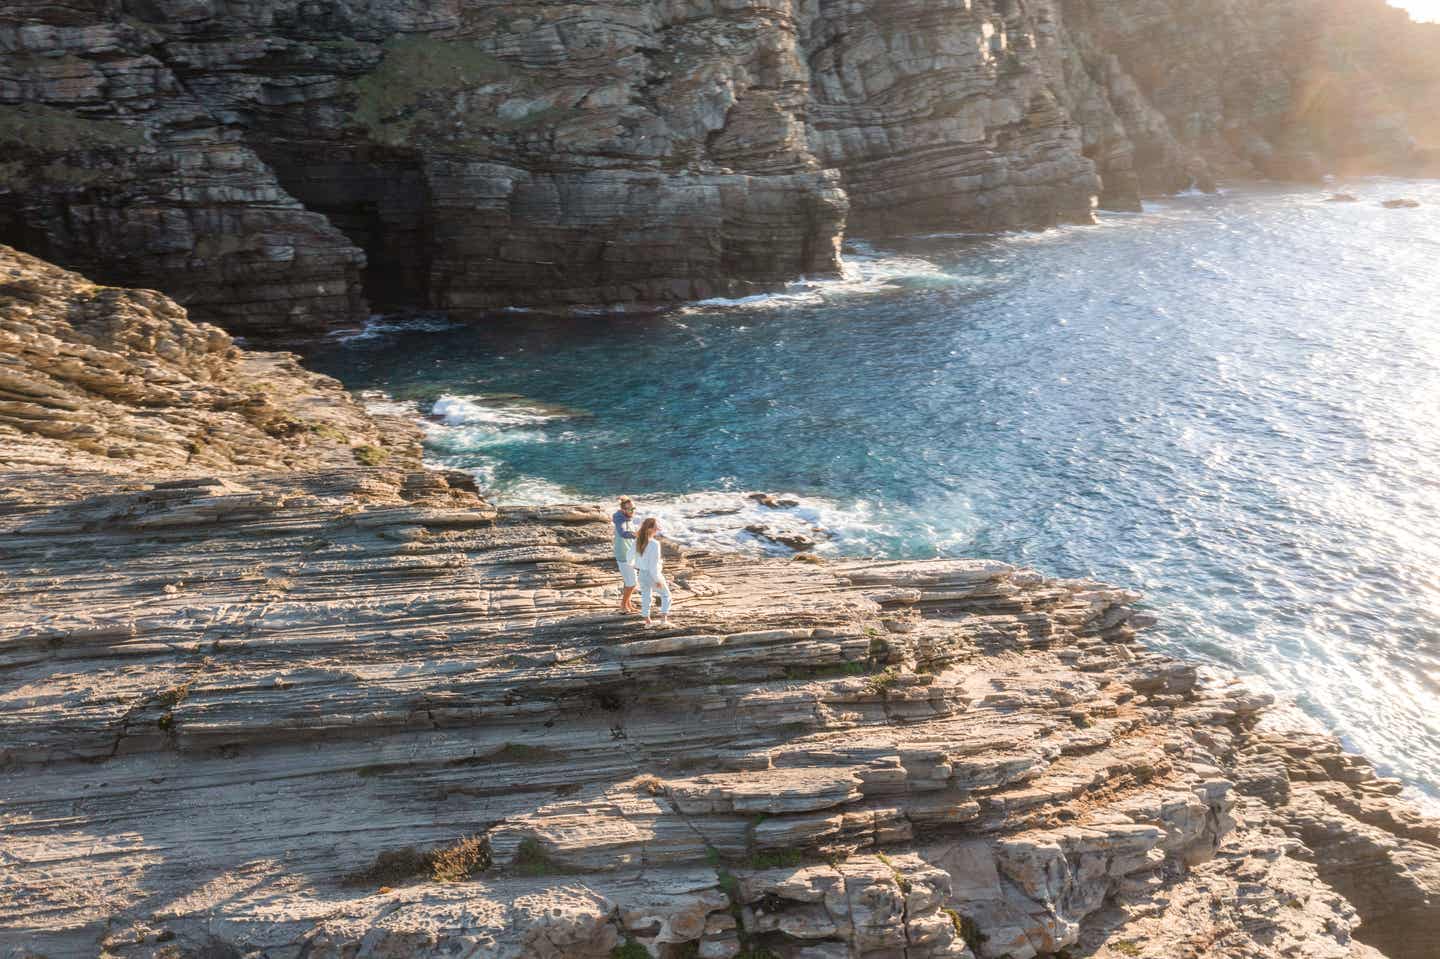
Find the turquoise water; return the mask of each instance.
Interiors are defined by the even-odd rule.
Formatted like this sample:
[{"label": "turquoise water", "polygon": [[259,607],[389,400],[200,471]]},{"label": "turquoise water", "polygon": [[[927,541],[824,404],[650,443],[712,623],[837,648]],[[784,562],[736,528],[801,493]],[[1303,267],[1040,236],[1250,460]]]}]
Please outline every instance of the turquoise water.
[{"label": "turquoise water", "polygon": [[[660,316],[597,315],[560,320],[513,313],[480,327],[449,326],[440,316],[381,323],[317,352],[317,367],[428,415],[431,459],[474,471],[499,500],[606,499],[627,491],[692,543],[767,549],[744,525],[810,530],[827,552],[915,557],[981,555],[1142,589],[1162,621],[1153,643],[1253,677],[1432,798],[1440,795],[1440,242],[1440,184],[1373,180],[1342,184],[1363,202],[1332,205],[1314,190],[1248,190],[1148,204],[1144,214],[1106,216],[1100,226],[1026,235],[910,238],[850,249],[845,280],[796,285],[779,296],[698,305]],[[792,495],[800,506],[767,511],[742,495],[755,489]],[[1377,200],[1404,195],[1422,200],[1420,210],[1382,210]]]}]

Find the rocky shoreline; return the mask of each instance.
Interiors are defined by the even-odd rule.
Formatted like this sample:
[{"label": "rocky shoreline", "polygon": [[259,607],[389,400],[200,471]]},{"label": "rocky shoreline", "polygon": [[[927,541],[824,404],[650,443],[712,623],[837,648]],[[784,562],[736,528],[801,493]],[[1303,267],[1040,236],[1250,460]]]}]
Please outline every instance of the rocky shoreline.
[{"label": "rocky shoreline", "polygon": [[1440,929],[1440,823],[1418,816],[1389,781],[1329,737],[1258,730],[1268,702],[1237,684],[1202,684],[1193,665],[1147,651],[1136,636],[1153,622],[1130,592],[980,561],[803,563],[696,551],[672,556],[678,622],[650,632],[617,615],[605,514],[589,506],[495,509],[464,475],[420,469],[414,424],[371,417],[340,388],[281,355],[246,353],[156,293],[106,288],[0,246],[0,726],[0,957],[601,957],[841,959],[845,957],[1434,957]]}]

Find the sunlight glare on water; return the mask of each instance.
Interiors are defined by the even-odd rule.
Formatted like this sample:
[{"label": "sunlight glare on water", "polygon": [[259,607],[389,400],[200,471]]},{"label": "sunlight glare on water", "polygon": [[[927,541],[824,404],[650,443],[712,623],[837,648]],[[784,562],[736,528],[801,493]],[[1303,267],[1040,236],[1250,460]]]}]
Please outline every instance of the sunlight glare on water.
[{"label": "sunlight glare on water", "polygon": [[[1327,203],[1317,190],[1252,189],[1150,203],[1143,215],[1107,215],[1099,226],[999,237],[932,237],[852,247],[846,278],[798,284],[780,295],[700,304],[657,317],[594,317],[562,321],[515,315],[470,328],[423,317],[415,330],[393,320],[316,357],[321,369],[430,415],[431,460],[475,472],[500,500],[608,499],[624,490],[691,542],[753,550],[766,547],[743,529],[752,522],[823,533],[822,551],[860,555],[990,557],[1141,589],[1162,621],[1150,642],[1258,680],[1413,786],[1440,797],[1440,476],[1440,183],[1370,180],[1343,184],[1361,203]],[[744,499],[753,489],[793,495],[801,505],[773,512]],[[1422,200],[1419,210],[1382,210],[1378,201],[1400,195]]]}]

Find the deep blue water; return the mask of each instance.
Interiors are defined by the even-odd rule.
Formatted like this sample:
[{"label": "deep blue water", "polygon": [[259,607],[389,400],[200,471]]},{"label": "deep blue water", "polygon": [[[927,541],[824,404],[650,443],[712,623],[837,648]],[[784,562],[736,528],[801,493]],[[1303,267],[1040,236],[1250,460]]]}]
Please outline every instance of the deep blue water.
[{"label": "deep blue water", "polygon": [[[1434,798],[1440,787],[1440,184],[1374,180],[1341,184],[1364,202],[1330,205],[1319,190],[1247,190],[1150,204],[1142,215],[1107,215],[1100,226],[1026,235],[910,238],[850,250],[848,279],[799,285],[777,297],[695,306],[655,318],[605,314],[554,321],[517,313],[478,327],[447,326],[443,319],[384,325],[316,352],[315,365],[356,388],[377,390],[440,419],[429,428],[433,460],[474,470],[498,499],[606,499],[628,491],[690,541],[762,548],[744,524],[825,528],[827,551],[917,557],[952,555],[991,557],[1142,589],[1162,621],[1151,642],[1260,679],[1306,715]],[[793,493],[803,505],[777,514],[746,502],[743,492]],[[1419,210],[1384,211],[1377,200],[1405,194],[1425,202]]]}]

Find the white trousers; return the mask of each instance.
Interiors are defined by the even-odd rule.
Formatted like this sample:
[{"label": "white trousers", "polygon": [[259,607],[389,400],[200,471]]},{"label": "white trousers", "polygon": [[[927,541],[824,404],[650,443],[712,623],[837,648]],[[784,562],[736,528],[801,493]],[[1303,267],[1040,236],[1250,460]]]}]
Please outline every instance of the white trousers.
[{"label": "white trousers", "polygon": [[643,616],[648,619],[651,615],[652,595],[657,589],[661,601],[660,612],[661,616],[667,616],[671,606],[671,593],[667,583],[663,577],[657,579],[642,570],[640,574],[642,583],[640,589],[640,610]]}]

